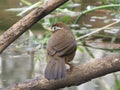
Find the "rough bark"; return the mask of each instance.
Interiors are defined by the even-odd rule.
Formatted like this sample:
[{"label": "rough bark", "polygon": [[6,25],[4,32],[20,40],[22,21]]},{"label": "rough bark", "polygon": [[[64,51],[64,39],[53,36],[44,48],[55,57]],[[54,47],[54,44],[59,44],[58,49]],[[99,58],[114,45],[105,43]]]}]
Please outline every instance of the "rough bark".
[{"label": "rough bark", "polygon": [[84,64],[80,65],[76,67],[74,67],[73,71],[70,73],[69,74],[66,78],[58,80],[51,80],[49,81],[44,78],[39,78],[39,77],[35,79],[30,80],[22,83],[17,84],[13,86],[8,87],[2,90],[55,90],[61,88],[67,87],[75,85],[75,86],[78,85],[82,84],[91,80],[92,79],[108,74],[113,72],[120,71],[120,54],[114,55],[116,54],[111,54],[113,55],[110,55],[106,57],[105,58],[92,60]]},{"label": "rough bark", "polygon": [[8,46],[22,34],[26,31],[33,25],[38,21],[54,10],[58,7],[64,3],[68,1],[69,0],[48,0],[47,4],[46,2],[42,7],[39,7],[32,11],[27,15],[20,20],[6,31],[0,36],[0,52],[1,54],[3,50]]}]

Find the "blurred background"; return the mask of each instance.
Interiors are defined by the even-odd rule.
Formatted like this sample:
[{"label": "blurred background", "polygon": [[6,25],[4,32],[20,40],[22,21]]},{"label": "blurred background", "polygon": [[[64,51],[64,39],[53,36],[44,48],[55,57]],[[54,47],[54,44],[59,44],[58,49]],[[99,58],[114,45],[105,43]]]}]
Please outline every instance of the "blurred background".
[{"label": "blurred background", "polygon": [[[43,75],[45,67],[46,67],[46,52],[45,50],[47,41],[49,38],[51,33],[47,29],[54,23],[59,22],[63,22],[67,24],[70,26],[78,42],[77,52],[75,57],[72,63],[77,66],[78,65],[86,62],[90,60],[94,60],[96,58],[102,58],[112,53],[120,53],[120,22],[119,24],[120,16],[120,1],[118,0],[70,0],[70,1],[66,3],[59,8],[58,7],[55,11],[48,15],[33,26],[26,32],[16,40],[9,46],[7,48],[0,56],[0,87],[7,87],[7,86],[16,84],[16,83],[24,81],[28,79],[31,79],[38,76],[40,77]],[[46,0],[0,0],[0,35],[4,32],[19,20],[35,8],[42,5]],[[73,86],[68,88],[60,89],[63,90],[89,90],[103,90],[120,90],[120,72],[116,72],[96,79],[94,79],[84,84],[77,86]],[[118,23],[113,25],[106,28],[101,28],[115,22],[119,22]]]}]

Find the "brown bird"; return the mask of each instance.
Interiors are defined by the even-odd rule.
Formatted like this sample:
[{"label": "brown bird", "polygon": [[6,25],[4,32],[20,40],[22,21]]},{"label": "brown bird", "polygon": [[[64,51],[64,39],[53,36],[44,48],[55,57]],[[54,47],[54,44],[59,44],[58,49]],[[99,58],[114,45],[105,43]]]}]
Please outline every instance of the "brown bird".
[{"label": "brown bird", "polygon": [[[74,58],[76,50],[76,41],[74,36],[72,32],[68,26],[66,24],[62,23],[57,23],[53,25],[51,30],[52,32],[52,34],[48,41],[47,48],[46,46],[47,52],[47,56],[48,62],[47,66],[45,70],[45,76],[48,80],[55,79],[53,80],[60,79],[66,77],[67,73],[66,66],[65,68],[65,63],[69,65],[70,65],[69,62]],[[71,66],[70,67],[71,69]]]}]

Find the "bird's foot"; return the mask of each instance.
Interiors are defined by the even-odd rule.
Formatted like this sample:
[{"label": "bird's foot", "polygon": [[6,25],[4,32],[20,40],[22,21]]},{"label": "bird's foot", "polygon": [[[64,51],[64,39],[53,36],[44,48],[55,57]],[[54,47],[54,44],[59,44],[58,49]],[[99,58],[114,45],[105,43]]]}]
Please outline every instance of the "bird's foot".
[{"label": "bird's foot", "polygon": [[68,71],[66,72],[71,73],[74,67],[74,65],[69,63],[66,64],[70,67],[66,70]]}]

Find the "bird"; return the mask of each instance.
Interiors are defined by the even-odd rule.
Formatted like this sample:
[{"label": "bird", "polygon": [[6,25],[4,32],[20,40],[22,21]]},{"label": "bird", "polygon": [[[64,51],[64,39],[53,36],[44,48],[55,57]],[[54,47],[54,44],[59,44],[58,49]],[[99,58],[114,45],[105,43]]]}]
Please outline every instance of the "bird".
[{"label": "bird", "polygon": [[46,67],[45,70],[44,76],[49,80],[56,80],[64,78],[67,76],[67,72],[66,65],[67,64],[69,65],[71,70],[73,65],[70,64],[70,61],[72,61],[74,57],[76,52],[77,46],[74,34],[73,33],[69,27],[64,23],[60,22],[53,24],[51,28],[52,35],[50,37],[47,44],[46,48],[47,60],[48,62]]}]

